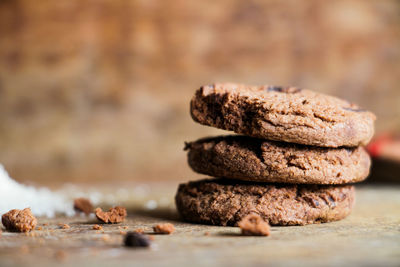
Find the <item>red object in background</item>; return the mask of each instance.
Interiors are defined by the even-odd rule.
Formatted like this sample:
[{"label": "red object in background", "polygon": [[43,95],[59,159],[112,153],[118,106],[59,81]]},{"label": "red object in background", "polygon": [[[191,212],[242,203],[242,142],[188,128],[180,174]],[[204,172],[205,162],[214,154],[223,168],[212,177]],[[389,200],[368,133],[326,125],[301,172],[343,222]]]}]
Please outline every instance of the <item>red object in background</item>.
[{"label": "red object in background", "polygon": [[369,145],[367,146],[367,150],[372,157],[377,157],[381,154],[382,150],[382,146],[383,147],[389,144],[393,139],[392,135],[388,133],[385,133],[373,139]]},{"label": "red object in background", "polygon": [[366,148],[372,158],[372,163],[371,174],[368,180],[369,182],[386,183],[388,182],[393,183],[400,183],[400,134],[386,133],[375,137],[371,142]]},{"label": "red object in background", "polygon": [[400,135],[399,135],[387,133],[381,135],[376,138],[373,139],[371,143],[367,146],[367,150],[371,156],[375,158],[380,157],[391,160],[400,162]]}]

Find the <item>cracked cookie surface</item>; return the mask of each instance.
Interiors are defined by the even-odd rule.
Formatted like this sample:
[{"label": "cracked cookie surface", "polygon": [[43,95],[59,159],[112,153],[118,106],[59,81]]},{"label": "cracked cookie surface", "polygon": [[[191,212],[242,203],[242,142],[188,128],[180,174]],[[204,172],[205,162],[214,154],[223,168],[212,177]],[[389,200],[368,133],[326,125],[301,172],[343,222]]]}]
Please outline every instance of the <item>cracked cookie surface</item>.
[{"label": "cracked cookie surface", "polygon": [[336,147],[345,146],[352,147],[367,144],[373,136],[375,116],[371,112],[361,109],[357,106],[341,99],[307,90],[294,87],[287,88],[272,86],[251,86],[228,83],[223,83],[200,87],[191,101],[191,115],[194,120],[202,124],[254,137],[271,140],[326,147]]},{"label": "cracked cookie surface", "polygon": [[345,218],[351,211],[355,196],[354,187],[350,185],[331,186],[321,185],[290,185],[255,183],[224,179],[206,179],[198,181],[180,184],[175,198],[176,206],[183,219],[191,222],[225,226],[227,225],[234,226],[246,216],[250,214],[257,214],[272,225],[303,225],[315,223],[321,223],[339,220]]},{"label": "cracked cookie surface", "polygon": [[363,180],[368,176],[371,163],[370,157],[363,147],[351,148],[326,148],[292,144],[282,142],[270,141],[238,135],[231,135],[200,139],[194,142],[187,143],[185,148],[188,152],[188,163],[195,172],[212,176],[260,182],[316,184],[339,184],[359,182]]}]

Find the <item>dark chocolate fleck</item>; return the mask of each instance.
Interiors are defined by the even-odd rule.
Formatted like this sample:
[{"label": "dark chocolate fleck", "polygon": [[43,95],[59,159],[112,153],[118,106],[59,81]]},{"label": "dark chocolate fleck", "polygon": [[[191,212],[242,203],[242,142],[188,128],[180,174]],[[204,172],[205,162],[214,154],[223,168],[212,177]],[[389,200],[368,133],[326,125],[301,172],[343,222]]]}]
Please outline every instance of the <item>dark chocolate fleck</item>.
[{"label": "dark chocolate fleck", "polygon": [[281,92],[283,91],[283,87],[274,86],[270,86],[265,89],[269,92],[273,91],[276,92]]},{"label": "dark chocolate fleck", "polygon": [[334,200],[330,195],[328,198],[328,199],[331,207],[335,207],[336,206],[336,202]]},{"label": "dark chocolate fleck", "polygon": [[184,149],[182,150],[186,151],[191,149],[191,143],[190,142],[186,142],[185,140],[184,145]]},{"label": "dark chocolate fleck", "polygon": [[125,237],[124,241],[124,245],[128,247],[148,247],[151,245],[151,241],[149,239],[146,235],[135,232],[128,232]]},{"label": "dark chocolate fleck", "polygon": [[306,200],[312,207],[317,208],[319,207],[319,201],[316,200],[310,197],[306,196],[305,195],[304,200]]},{"label": "dark chocolate fleck", "polygon": [[269,92],[275,92],[286,93],[290,93],[292,94],[300,92],[302,90],[299,88],[291,87],[285,88],[277,86],[270,86],[265,89]]}]

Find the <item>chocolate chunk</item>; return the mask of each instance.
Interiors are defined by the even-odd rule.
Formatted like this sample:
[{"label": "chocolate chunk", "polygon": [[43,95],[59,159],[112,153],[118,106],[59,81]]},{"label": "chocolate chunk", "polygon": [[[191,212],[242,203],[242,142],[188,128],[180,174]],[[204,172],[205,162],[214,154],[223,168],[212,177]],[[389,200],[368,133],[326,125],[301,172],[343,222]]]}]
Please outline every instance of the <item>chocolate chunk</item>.
[{"label": "chocolate chunk", "polygon": [[147,236],[139,233],[133,232],[129,232],[125,235],[124,244],[125,246],[130,247],[149,247],[151,244],[151,242]]},{"label": "chocolate chunk", "polygon": [[30,209],[31,208],[26,208],[22,210],[14,209],[2,215],[2,222],[5,227],[8,231],[17,232],[28,232],[36,228],[37,220],[33,215]]}]

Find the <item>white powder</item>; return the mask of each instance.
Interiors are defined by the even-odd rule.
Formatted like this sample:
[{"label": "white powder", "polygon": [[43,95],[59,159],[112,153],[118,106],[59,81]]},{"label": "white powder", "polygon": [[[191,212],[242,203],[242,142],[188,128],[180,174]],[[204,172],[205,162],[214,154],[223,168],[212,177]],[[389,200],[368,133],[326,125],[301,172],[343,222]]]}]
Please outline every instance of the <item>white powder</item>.
[{"label": "white powder", "polygon": [[57,214],[61,214],[69,216],[75,215],[73,207],[73,199],[80,197],[88,198],[94,205],[102,204],[108,207],[117,205],[137,207],[139,205],[148,210],[153,210],[159,207],[174,207],[174,206],[168,191],[162,190],[156,194],[162,195],[161,199],[153,199],[151,196],[151,186],[144,184],[140,184],[122,188],[117,186],[113,187],[108,186],[99,192],[99,188],[83,189],[73,184],[64,185],[59,191],[52,191],[46,188],[38,188],[21,184],[11,179],[4,168],[0,163],[0,216],[12,209],[22,209],[30,207],[35,216],[42,216],[53,217]]},{"label": "white powder", "polygon": [[74,215],[73,203],[71,199],[62,194],[53,192],[46,188],[36,188],[32,186],[27,186],[14,181],[8,174],[2,165],[0,163],[0,214],[3,214],[12,209],[21,209],[29,207],[31,208],[33,214],[37,216],[43,216],[54,217],[57,212],[69,216]]}]

